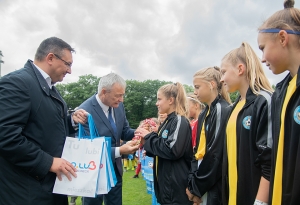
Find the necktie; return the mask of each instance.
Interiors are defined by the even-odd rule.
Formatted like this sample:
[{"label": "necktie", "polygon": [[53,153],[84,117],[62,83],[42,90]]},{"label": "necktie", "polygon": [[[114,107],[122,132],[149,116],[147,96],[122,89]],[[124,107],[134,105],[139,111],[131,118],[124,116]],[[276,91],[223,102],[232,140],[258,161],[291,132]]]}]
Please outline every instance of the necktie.
[{"label": "necktie", "polygon": [[117,128],[115,123],[112,117],[112,109],[110,106],[108,110],[109,111],[108,115],[108,119],[113,129],[115,137],[116,135],[117,137]]}]

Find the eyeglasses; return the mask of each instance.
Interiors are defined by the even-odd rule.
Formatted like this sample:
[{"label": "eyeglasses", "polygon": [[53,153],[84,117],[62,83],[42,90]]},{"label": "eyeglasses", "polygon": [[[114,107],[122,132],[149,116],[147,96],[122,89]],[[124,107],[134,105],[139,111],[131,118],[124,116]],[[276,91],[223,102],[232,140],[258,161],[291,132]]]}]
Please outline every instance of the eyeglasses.
[{"label": "eyeglasses", "polygon": [[64,60],[56,54],[53,55],[55,56],[59,59],[64,62],[65,65],[70,67],[71,69],[72,63],[70,63]]}]

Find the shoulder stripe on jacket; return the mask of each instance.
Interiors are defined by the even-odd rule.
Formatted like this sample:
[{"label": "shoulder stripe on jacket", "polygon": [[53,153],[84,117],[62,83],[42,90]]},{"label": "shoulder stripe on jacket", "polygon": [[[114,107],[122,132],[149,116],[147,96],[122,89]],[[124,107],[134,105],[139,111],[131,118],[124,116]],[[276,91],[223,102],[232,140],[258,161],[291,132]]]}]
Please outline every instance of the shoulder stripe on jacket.
[{"label": "shoulder stripe on jacket", "polygon": [[177,120],[176,131],[175,129],[173,140],[170,144],[170,147],[171,149],[176,142],[178,137],[178,134],[181,122],[181,116],[179,115],[177,115]]},{"label": "shoulder stripe on jacket", "polygon": [[[217,136],[219,131],[221,119],[221,104],[218,102],[216,105],[216,128],[214,137],[215,139]],[[211,148],[213,144],[207,149],[210,150],[210,148]],[[215,140],[214,138],[214,142],[215,142]]]},{"label": "shoulder stripe on jacket", "polygon": [[272,148],[273,141],[272,136],[272,129],[271,112],[271,95],[267,92],[262,90],[258,93],[263,96],[264,96],[267,101],[268,105],[268,131],[267,142],[267,146],[270,148]]},{"label": "shoulder stripe on jacket", "polygon": [[220,126],[221,116],[221,105],[222,104],[218,103],[216,105],[217,112],[217,116],[216,129],[216,136],[218,134]]}]

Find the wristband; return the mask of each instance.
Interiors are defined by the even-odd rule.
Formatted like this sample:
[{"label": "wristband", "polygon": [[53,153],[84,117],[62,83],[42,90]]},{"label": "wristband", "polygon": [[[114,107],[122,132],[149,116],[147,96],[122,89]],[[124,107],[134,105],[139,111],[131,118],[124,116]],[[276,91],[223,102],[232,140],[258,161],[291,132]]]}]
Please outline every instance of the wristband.
[{"label": "wristband", "polygon": [[256,199],[254,203],[254,205],[267,205],[269,204]]}]

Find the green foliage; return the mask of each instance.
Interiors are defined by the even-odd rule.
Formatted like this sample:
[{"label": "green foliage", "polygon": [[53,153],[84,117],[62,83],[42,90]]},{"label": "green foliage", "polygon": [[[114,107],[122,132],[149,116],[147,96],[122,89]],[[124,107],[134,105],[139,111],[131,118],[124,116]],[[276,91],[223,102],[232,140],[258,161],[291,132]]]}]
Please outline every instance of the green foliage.
[{"label": "green foliage", "polygon": [[150,205],[152,202],[152,196],[149,194],[147,194],[146,181],[145,181],[140,172],[139,178],[133,178],[131,177],[135,175],[135,171],[130,170],[128,171],[123,173],[123,189],[122,187],[123,196],[122,194],[123,200],[122,204],[125,205]]},{"label": "green foliage", "polygon": [[188,93],[194,92],[194,88],[195,87],[191,86],[185,84],[183,85],[187,94]]},{"label": "green foliage", "polygon": [[77,107],[83,102],[97,92],[98,83],[100,79],[95,76],[91,74],[87,75],[79,76],[79,80],[76,82],[65,84],[59,84],[56,86],[62,96],[66,102],[69,108],[73,109]]},{"label": "green foliage", "polygon": [[[126,113],[127,118],[131,127],[133,128],[138,127],[140,121],[146,119],[146,118],[157,117],[157,109],[156,105],[157,97],[157,90],[162,86],[166,84],[172,83],[173,82],[154,80],[146,80],[142,82],[134,80],[126,80],[127,85],[125,93],[124,101],[124,105]],[[59,91],[66,102],[68,106],[68,108],[73,109],[77,107],[87,99],[96,93],[97,93],[98,85],[100,78],[99,78],[91,74],[87,75],[79,76],[79,81],[65,84],[59,84],[56,86]],[[193,92],[193,87],[188,85],[183,85],[187,93],[189,92]]]},{"label": "green foliage", "polygon": [[124,101],[124,104],[127,118],[129,122],[131,127],[136,127],[139,125],[140,121],[146,118],[157,117],[157,110],[156,103],[157,95],[157,90],[163,85],[170,83],[170,82],[155,80],[148,80],[141,82],[134,80],[127,80],[126,83],[127,83]]},{"label": "green foliage", "polygon": [[230,93],[230,98],[232,103],[236,101],[236,100],[239,96],[239,92],[237,90],[236,92]]}]

